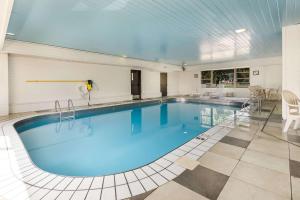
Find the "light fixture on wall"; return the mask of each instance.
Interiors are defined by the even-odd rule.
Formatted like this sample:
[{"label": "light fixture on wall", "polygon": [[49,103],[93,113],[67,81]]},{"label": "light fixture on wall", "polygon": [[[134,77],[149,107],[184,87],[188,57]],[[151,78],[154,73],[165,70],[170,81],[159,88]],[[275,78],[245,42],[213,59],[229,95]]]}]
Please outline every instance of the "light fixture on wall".
[{"label": "light fixture on wall", "polygon": [[234,31],[237,33],[242,33],[247,31],[247,29],[243,28],[242,29],[238,29]]},{"label": "light fixture on wall", "polygon": [[182,71],[185,71],[186,69],[187,64],[184,62],[182,62],[182,66],[180,67],[182,67]]}]

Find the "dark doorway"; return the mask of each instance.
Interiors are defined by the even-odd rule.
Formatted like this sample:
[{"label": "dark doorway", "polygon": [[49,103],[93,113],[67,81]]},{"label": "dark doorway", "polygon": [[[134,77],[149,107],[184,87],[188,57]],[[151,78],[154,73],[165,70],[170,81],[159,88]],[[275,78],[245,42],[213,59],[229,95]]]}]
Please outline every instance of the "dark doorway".
[{"label": "dark doorway", "polygon": [[139,70],[131,70],[131,93],[133,96],[133,100],[140,100],[141,98],[141,71]]},{"label": "dark doorway", "polygon": [[161,92],[163,97],[167,96],[167,73],[161,73],[160,76],[160,84]]}]

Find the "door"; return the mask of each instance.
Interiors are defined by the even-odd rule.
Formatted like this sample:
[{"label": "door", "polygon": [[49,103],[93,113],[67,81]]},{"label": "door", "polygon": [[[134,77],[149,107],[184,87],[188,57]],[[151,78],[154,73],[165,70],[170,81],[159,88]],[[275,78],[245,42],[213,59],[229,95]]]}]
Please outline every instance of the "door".
[{"label": "door", "polygon": [[131,93],[133,96],[133,100],[140,100],[141,98],[141,71],[139,70],[131,70]]},{"label": "door", "polygon": [[160,76],[160,84],[161,92],[163,97],[167,96],[167,73],[161,73]]}]

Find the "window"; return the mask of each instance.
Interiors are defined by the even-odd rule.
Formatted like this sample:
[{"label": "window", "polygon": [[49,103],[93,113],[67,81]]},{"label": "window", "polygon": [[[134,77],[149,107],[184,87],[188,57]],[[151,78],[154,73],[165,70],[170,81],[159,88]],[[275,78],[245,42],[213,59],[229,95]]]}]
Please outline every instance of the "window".
[{"label": "window", "polygon": [[236,87],[240,88],[247,87],[250,85],[250,72],[249,68],[240,68],[236,70]]},{"label": "window", "polygon": [[205,84],[207,88],[208,87],[219,87],[217,86],[222,85],[226,88],[235,88],[233,87],[240,88],[245,88],[249,86],[250,84],[250,69],[248,68],[238,68],[236,69],[227,69],[208,71],[202,71],[201,74],[201,84]]},{"label": "window", "polygon": [[201,84],[210,84],[211,82],[211,71],[202,71],[201,74]]},{"label": "window", "polygon": [[234,85],[234,69],[229,69],[227,70],[219,70],[213,71],[213,84],[217,86],[221,84],[225,86],[223,87],[233,87]]}]

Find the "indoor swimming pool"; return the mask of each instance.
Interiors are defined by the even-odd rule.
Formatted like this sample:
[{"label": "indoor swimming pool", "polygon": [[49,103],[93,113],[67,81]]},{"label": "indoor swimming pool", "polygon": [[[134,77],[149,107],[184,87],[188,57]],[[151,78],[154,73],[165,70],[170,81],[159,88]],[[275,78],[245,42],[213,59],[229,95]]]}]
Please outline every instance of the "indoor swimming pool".
[{"label": "indoor swimming pool", "polygon": [[227,117],[233,114],[241,108],[234,106],[227,106],[182,102],[167,102],[161,104],[157,102],[139,105],[126,105],[115,107],[102,108],[79,111],[76,112],[76,119],[59,121],[57,115],[49,115],[31,118],[16,123],[15,127],[30,157],[34,164],[45,171],[60,175],[71,176],[100,176],[121,173],[141,167],[155,161],[173,150],[186,143],[217,124],[221,123]]}]

